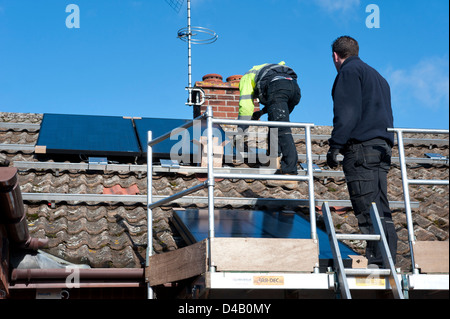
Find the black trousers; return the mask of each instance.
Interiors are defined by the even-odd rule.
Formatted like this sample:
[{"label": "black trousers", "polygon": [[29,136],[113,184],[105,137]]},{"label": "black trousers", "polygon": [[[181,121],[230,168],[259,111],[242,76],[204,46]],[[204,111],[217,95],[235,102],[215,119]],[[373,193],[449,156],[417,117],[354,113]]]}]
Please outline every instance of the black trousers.
[{"label": "black trousers", "polygon": [[[268,84],[266,96],[267,96],[267,101],[266,105],[268,114],[268,121],[274,121],[289,122],[290,120],[289,116],[301,99],[301,92],[296,80],[281,79],[273,81]],[[286,174],[297,174],[297,168],[298,156],[290,127],[279,127],[277,128],[271,128],[269,136],[269,153],[272,154],[270,147],[274,145],[273,140],[276,135],[278,138],[278,154],[282,155],[281,164],[281,171]]]},{"label": "black trousers", "polygon": [[[374,139],[366,142],[350,144],[342,152],[344,156],[343,168],[351,201],[360,229],[363,234],[373,234],[374,232],[370,215],[370,209],[372,202],[376,203],[380,217],[394,263],[396,259],[397,245],[398,239],[392,219],[392,214],[389,205],[387,194],[387,175],[391,165],[391,147],[384,139]],[[378,247],[378,242],[374,241],[367,241],[366,256],[370,264],[377,264],[382,267],[382,257]]]}]

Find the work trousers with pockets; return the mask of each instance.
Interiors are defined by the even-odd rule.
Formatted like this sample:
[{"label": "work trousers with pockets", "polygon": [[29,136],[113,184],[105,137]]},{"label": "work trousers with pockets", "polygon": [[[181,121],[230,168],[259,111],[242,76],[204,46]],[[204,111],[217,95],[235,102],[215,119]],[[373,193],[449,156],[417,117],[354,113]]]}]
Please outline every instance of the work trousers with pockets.
[{"label": "work trousers with pockets", "polygon": [[[271,121],[290,122],[290,117],[289,116],[301,99],[301,92],[296,80],[280,79],[269,83],[266,91],[267,101],[266,105],[268,114],[268,120]],[[292,135],[291,127],[270,128],[269,139],[269,146],[277,144],[272,142],[274,138],[278,137],[278,155],[282,155],[281,162],[281,171],[285,174],[297,174],[297,169],[298,155]],[[270,148],[268,153],[272,154]]]},{"label": "work trousers with pockets", "polygon": [[[381,221],[387,240],[392,257],[395,265],[398,239],[392,219],[392,214],[389,205],[387,194],[387,175],[391,165],[391,147],[384,139],[374,139],[360,143],[351,143],[341,151],[344,156],[343,168],[352,205],[359,224],[360,231],[364,234],[373,234],[374,232],[370,215],[370,208],[373,202],[376,203]],[[382,258],[377,241],[367,241],[366,256],[369,264],[383,265]]]}]

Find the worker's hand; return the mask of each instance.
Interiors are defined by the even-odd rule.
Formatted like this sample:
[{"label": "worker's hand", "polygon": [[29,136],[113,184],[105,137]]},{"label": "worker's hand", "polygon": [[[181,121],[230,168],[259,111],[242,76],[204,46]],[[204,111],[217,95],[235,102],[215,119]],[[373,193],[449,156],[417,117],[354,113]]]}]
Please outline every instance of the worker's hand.
[{"label": "worker's hand", "polygon": [[330,168],[334,168],[338,167],[339,163],[337,159],[337,157],[341,149],[330,147],[327,154],[327,164]]},{"label": "worker's hand", "polygon": [[255,111],[252,116],[251,120],[259,120],[262,115],[263,114],[261,110],[259,111]]}]

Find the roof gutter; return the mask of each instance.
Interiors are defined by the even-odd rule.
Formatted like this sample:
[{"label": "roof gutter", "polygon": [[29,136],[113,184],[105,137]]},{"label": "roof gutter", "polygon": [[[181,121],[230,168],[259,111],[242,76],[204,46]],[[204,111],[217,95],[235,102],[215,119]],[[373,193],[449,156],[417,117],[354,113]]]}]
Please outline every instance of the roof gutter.
[{"label": "roof gutter", "polygon": [[125,287],[129,288],[136,287],[145,287],[145,273],[143,268],[94,268],[90,269],[72,268],[66,268],[64,269],[13,269],[11,273],[11,281],[8,289],[65,288],[112,288]]}]

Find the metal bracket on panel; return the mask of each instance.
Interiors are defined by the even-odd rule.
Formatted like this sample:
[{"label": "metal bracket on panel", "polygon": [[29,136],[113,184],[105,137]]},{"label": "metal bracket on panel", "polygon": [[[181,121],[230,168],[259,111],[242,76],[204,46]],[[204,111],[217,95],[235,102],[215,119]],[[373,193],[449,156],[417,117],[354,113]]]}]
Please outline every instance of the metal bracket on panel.
[{"label": "metal bracket on panel", "polygon": [[180,168],[180,165],[178,161],[176,160],[168,160],[160,159],[161,167],[170,168]]},{"label": "metal bracket on panel", "polygon": [[[320,167],[318,165],[314,164],[312,164],[313,172],[320,172],[322,171]],[[306,171],[308,170],[307,164],[305,163],[300,163],[301,168]]]},{"label": "metal bracket on panel", "polygon": [[425,155],[429,158],[433,160],[442,161],[447,161],[447,164],[449,159],[448,157],[438,153],[425,153]]},{"label": "metal bracket on panel", "polygon": [[108,161],[106,157],[89,157],[88,160],[88,169],[91,170],[105,170],[106,166],[108,163]]}]

